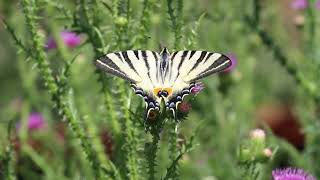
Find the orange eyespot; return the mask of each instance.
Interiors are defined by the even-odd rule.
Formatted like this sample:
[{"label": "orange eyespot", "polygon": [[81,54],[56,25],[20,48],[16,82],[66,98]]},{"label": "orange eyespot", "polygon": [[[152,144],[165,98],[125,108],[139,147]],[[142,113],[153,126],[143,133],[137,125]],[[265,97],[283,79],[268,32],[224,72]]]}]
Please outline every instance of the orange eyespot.
[{"label": "orange eyespot", "polygon": [[168,96],[171,96],[173,91],[172,88],[163,88],[163,90],[168,92]]},{"label": "orange eyespot", "polygon": [[154,88],[153,90],[153,94],[156,96],[160,97],[164,97],[171,96],[173,91],[172,88],[168,87],[169,88]]},{"label": "orange eyespot", "polygon": [[162,89],[163,88],[155,88],[153,89],[153,93],[156,97],[158,94]]}]

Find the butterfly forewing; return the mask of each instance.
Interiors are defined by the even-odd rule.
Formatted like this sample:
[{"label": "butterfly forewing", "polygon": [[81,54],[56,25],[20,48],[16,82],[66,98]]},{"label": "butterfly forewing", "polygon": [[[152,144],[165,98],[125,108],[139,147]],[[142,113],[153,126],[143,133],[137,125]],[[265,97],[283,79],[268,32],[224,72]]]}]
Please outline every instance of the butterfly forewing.
[{"label": "butterfly forewing", "polygon": [[153,109],[159,109],[160,103],[159,105],[160,99],[154,95],[153,90],[156,87],[161,87],[162,83],[160,81],[161,77],[160,76],[159,68],[160,60],[160,55],[154,51],[134,50],[128,50],[130,51],[125,51],[107,54],[103,56],[96,60],[96,66],[106,72],[114,75],[124,79],[131,82],[133,88],[137,95],[139,95],[143,97],[146,103],[147,111],[148,112]]},{"label": "butterfly forewing", "polygon": [[114,53],[110,53],[103,56],[96,60],[96,66],[101,69],[107,72],[124,79],[136,84],[147,85],[149,86],[142,89],[149,89],[151,84],[157,84],[157,80],[156,76],[157,72],[157,61],[159,61],[159,54],[151,51],[133,50],[118,52]]},{"label": "butterfly forewing", "polygon": [[[219,72],[225,69],[231,65],[231,60],[227,57],[226,56],[219,53],[216,53],[204,51],[178,51],[171,61],[180,61],[178,67],[173,67],[172,71],[176,71],[174,70],[178,71],[180,77],[177,78],[182,78],[183,81],[188,82],[192,82],[200,79],[210,75],[214,73]],[[173,55],[175,54],[174,52]]]},{"label": "butterfly forewing", "polygon": [[231,65],[231,60],[224,55],[217,53],[210,52],[204,51],[178,51],[171,54],[170,71],[169,75],[165,79],[167,80],[168,86],[172,87],[173,95],[170,97],[168,99],[167,107],[175,113],[178,105],[183,99],[183,97],[189,94],[194,86],[195,82],[205,77],[217,72],[221,71],[225,69]]}]

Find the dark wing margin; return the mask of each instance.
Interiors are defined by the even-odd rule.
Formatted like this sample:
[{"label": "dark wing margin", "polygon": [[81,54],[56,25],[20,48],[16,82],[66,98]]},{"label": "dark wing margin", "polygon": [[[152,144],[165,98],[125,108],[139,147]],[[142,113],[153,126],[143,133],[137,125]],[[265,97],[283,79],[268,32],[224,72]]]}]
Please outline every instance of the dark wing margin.
[{"label": "dark wing margin", "polygon": [[206,70],[201,73],[195,78],[191,80],[193,82],[208,76],[215,73],[220,72],[226,69],[232,65],[232,61],[226,56],[222,54],[221,55],[221,56],[210,65]]},{"label": "dark wing margin", "polygon": [[131,82],[135,83],[136,81],[128,77],[128,75],[122,71],[120,69],[114,62],[105,55],[101,57],[95,61],[95,64],[97,68],[103,70],[105,72],[109,73],[113,75],[121,78]]},{"label": "dark wing margin", "polygon": [[97,59],[95,62],[96,67],[106,72],[126,80],[135,83],[141,81],[141,77],[140,76],[141,72],[138,71],[140,67],[136,67],[140,59],[139,56],[139,52],[142,50],[128,50],[130,51],[126,51],[111,53],[104,55]]}]

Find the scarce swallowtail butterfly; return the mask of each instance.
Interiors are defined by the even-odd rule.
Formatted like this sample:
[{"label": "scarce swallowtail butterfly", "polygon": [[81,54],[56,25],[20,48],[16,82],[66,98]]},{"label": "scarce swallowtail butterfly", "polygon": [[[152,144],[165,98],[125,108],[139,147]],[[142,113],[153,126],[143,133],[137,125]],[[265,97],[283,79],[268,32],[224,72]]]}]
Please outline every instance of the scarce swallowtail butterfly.
[{"label": "scarce swallowtail butterfly", "polygon": [[154,51],[146,50],[131,50],[107,54],[96,60],[96,67],[106,72],[126,80],[129,81],[136,94],[141,96],[144,98],[146,105],[146,120],[147,120],[151,112],[160,110],[161,101],[164,100],[166,108],[172,111],[175,118],[176,116],[178,104],[182,102],[183,98],[190,93],[195,86],[195,83],[199,80],[210,75],[221,71],[227,68],[231,65],[231,60],[226,56],[222,54],[213,52],[189,50],[182,51],[178,51],[171,53],[165,47],[160,54]]}]

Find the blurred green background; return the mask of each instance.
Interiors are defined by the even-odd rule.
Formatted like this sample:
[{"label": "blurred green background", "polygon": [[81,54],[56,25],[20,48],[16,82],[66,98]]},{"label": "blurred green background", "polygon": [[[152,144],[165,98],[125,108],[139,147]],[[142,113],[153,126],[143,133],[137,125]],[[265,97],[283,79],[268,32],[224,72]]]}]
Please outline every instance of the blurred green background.
[{"label": "blurred green background", "polygon": [[[318,43],[319,11],[315,5],[316,1],[309,1],[309,6],[302,8],[292,7],[293,0],[269,0],[260,2],[260,7],[255,7],[252,1],[195,0],[197,1],[184,1],[182,14],[179,18],[183,24],[179,37],[181,42],[177,50],[189,48],[223,53],[235,56],[237,63],[233,69],[203,80],[205,87],[195,98],[187,98],[192,107],[186,120],[180,124],[178,137],[182,142],[189,137],[200,122],[206,125],[196,134],[196,147],[189,153],[185,154],[180,163],[180,179],[201,179],[205,180],[226,179],[241,179],[241,167],[238,162],[237,150],[242,142],[247,139],[250,130],[260,127],[266,130],[267,146],[276,152],[270,160],[262,165],[259,179],[271,179],[271,170],[282,167],[294,167],[301,168],[320,178],[320,158],[319,105],[317,98],[319,87],[320,64]],[[14,168],[19,179],[93,179],[92,171],[81,150],[79,143],[53,106],[37,68],[36,61],[17,48],[9,32],[1,24],[0,29],[0,147],[1,157],[5,158],[8,144],[7,129],[10,121],[27,124],[30,114],[39,113],[46,126],[30,130],[27,126],[21,129],[14,127],[14,133],[16,157]],[[117,148],[103,98],[93,62],[95,58],[94,50],[87,34],[78,29],[72,15],[78,10],[79,1],[61,1],[37,0],[40,18],[38,30],[45,42],[57,32],[70,31],[77,33],[82,41],[75,47],[64,47],[68,60],[75,59],[68,82],[73,89],[75,106],[78,111],[78,116],[91,124],[87,129],[94,127],[96,137],[102,137],[105,151],[114,162],[121,154],[113,151]],[[159,50],[159,43],[173,50],[175,39],[171,24],[166,1],[153,2],[147,21],[150,27],[143,35],[140,30],[144,1],[132,0],[129,7],[130,17],[127,34],[123,38],[124,46],[117,45],[119,39],[115,38],[114,18],[107,5],[113,4],[108,0],[98,0],[98,17],[103,38],[106,43],[105,52],[124,50],[123,48]],[[6,21],[32,52],[33,48],[20,1],[1,0],[0,5],[0,17]],[[168,134],[164,133],[161,137],[157,171],[158,180],[163,175],[170,161],[168,157]],[[61,53],[56,49],[46,49],[45,51],[54,75],[59,75],[64,62]],[[277,47],[269,46],[255,28],[267,33]],[[140,126],[138,135],[142,148],[149,137]],[[253,17],[256,9],[260,14],[258,24],[251,26],[247,19]],[[285,55],[286,65],[281,64],[281,59],[277,53],[279,49]],[[135,42],[140,36],[149,43],[142,45]],[[140,97],[132,96],[133,104],[143,102]],[[117,88],[114,84],[107,84],[110,91]],[[141,172],[145,172],[145,162],[141,162]],[[2,161],[0,168],[4,171],[6,164]],[[139,151],[139,157],[143,159],[143,150]]]}]

